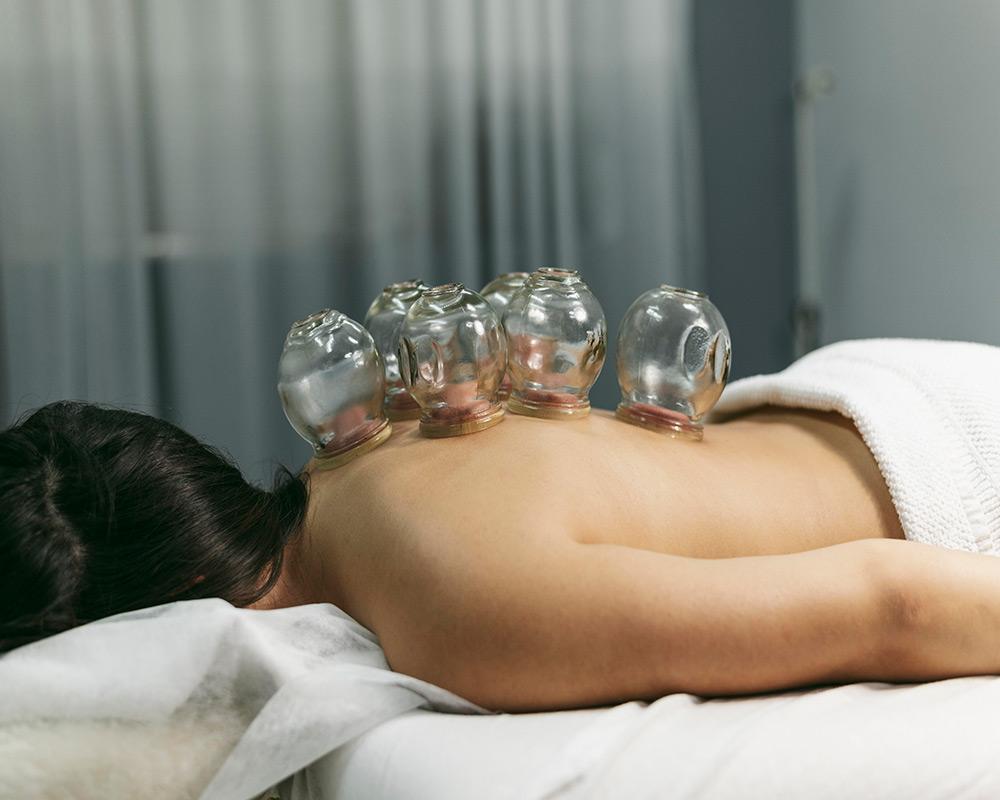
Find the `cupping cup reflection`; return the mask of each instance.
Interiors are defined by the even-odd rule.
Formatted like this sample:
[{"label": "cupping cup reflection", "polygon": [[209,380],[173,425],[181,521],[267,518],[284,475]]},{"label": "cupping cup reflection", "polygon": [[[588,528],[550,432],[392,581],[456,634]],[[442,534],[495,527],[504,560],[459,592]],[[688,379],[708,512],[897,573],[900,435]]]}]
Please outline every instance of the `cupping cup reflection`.
[{"label": "cupping cup reflection", "polygon": [[701,440],[703,434],[702,420],[721,396],[729,374],[731,358],[730,335],[723,317],[706,295],[694,291],[663,285],[642,294],[628,309],[619,330],[617,345],[617,372],[622,398],[617,410],[618,417],[633,424],[667,433]]},{"label": "cupping cup reflection", "polygon": [[506,365],[506,346],[499,320],[492,307],[478,294],[459,284],[452,283],[428,289],[409,309],[401,331],[398,355],[401,373],[406,387],[421,407],[420,430],[424,435],[435,438],[465,434],[487,429],[501,421],[504,412],[498,398],[498,392]]},{"label": "cupping cup reflection", "polygon": [[286,416],[296,432],[313,446],[322,466],[339,466],[375,448],[390,436],[391,426],[383,411],[385,379],[382,363],[372,336],[360,325],[336,310],[323,310],[295,323],[288,333],[279,363],[278,390]]},{"label": "cupping cup reflection", "polygon": [[511,412],[554,419],[580,417],[590,412],[589,391],[600,373],[606,354],[607,327],[603,311],[596,298],[575,270],[541,268],[532,273],[522,289],[511,299],[503,318],[508,344],[508,363],[512,384],[507,406]]},{"label": "cupping cup reflection", "polygon": [[[506,309],[514,295],[521,289],[530,275],[526,272],[511,272],[500,275],[485,286],[480,293],[494,309],[501,320]],[[500,389],[499,394],[501,400],[506,400],[510,393],[511,380],[509,368],[505,373]]]},{"label": "cupping cup reflection", "polygon": [[371,334],[382,358],[386,376],[385,406],[388,417],[394,420],[417,418],[421,412],[419,406],[406,389],[400,374],[397,354],[399,335],[406,313],[427,286],[421,280],[408,280],[386,286],[369,308],[364,321],[365,326]]}]

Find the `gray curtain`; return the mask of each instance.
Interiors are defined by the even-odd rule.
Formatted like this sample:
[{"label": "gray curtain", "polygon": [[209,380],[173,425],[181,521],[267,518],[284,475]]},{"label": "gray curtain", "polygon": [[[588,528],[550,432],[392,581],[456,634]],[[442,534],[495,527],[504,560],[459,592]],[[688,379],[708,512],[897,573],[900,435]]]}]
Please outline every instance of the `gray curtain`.
[{"label": "gray curtain", "polygon": [[[0,399],[5,420],[52,399],[68,397],[125,405],[163,415],[232,453],[251,475],[262,476],[275,459],[298,465],[308,454],[283,419],[274,388],[274,370],[285,330],[294,319],[331,305],[358,319],[383,284],[414,275],[433,283],[457,279],[477,289],[496,273],[548,264],[578,266],[603,302],[613,330],[632,297],[657,282],[701,285],[698,161],[690,61],[688,0],[7,0],[0,0]],[[612,362],[594,393],[597,403],[610,406],[617,396]]]}]

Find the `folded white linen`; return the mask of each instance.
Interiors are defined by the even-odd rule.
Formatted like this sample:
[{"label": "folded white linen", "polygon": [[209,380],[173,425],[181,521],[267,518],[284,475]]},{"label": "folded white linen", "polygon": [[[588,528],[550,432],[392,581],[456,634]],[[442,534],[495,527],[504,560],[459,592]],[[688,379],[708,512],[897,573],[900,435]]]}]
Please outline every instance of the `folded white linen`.
[{"label": "folded white linen", "polygon": [[[12,651],[0,658],[0,796],[87,796],[82,775],[58,773],[87,765],[93,791],[114,787],[122,797],[121,773],[131,771],[138,781],[126,794],[131,797],[146,797],[145,786],[161,787],[164,775],[144,774],[135,764],[121,764],[118,759],[142,757],[138,748],[125,746],[125,737],[145,737],[145,741],[178,746],[170,730],[216,732],[203,740],[205,753],[199,759],[196,744],[176,751],[194,765],[190,773],[204,785],[190,786],[191,778],[170,764],[175,791],[156,797],[201,797],[205,800],[243,800],[254,797],[364,731],[403,712],[420,707],[471,714],[482,710],[436,686],[390,671],[374,635],[332,605],[321,604],[269,611],[237,609],[222,600],[212,599],[169,604],[98,621]],[[163,767],[161,754],[149,753],[149,769]],[[52,750],[59,739],[67,740],[62,751]],[[59,792],[75,780],[74,791]]]},{"label": "folded white linen", "polygon": [[887,485],[907,538],[948,548],[1000,555],[1000,348],[976,343],[897,339],[843,341],[814,351],[779,373],[750,377],[733,383],[725,390],[712,419],[764,405],[772,405],[839,412],[852,420],[876,460]]}]

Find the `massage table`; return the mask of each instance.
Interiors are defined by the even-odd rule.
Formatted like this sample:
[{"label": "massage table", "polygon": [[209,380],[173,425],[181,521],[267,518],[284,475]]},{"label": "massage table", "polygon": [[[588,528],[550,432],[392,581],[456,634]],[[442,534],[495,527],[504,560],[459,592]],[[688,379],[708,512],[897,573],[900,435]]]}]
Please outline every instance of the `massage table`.
[{"label": "massage table", "polygon": [[914,685],[867,683],[739,698],[706,700],[684,694],[670,695],[651,704],[630,703],[613,708],[516,715],[466,716],[416,710],[387,721],[309,767],[304,776],[316,796],[329,800],[376,800],[540,798],[917,798],[1000,798],[1000,678],[972,677]]},{"label": "massage table", "polygon": [[1000,678],[983,676],[909,685],[867,683],[708,701],[688,694],[672,694],[650,704],[632,702],[609,708],[529,714],[490,714],[438,688],[389,670],[374,635],[327,603],[261,612],[236,608],[218,599],[180,602],[111,617],[21,648],[0,658],[0,797],[39,797],[246,800],[278,785],[282,800],[400,800],[470,798],[732,798],[1000,798]]}]

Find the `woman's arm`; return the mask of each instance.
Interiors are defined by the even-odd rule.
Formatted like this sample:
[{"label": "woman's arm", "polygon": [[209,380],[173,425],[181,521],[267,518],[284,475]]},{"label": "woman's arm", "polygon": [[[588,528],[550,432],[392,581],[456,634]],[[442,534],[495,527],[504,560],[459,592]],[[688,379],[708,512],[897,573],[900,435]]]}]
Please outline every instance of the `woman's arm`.
[{"label": "woman's arm", "polygon": [[864,540],[796,554],[709,560],[679,557],[611,545],[553,544],[546,550],[521,551],[515,546],[476,559],[464,548],[410,569],[372,619],[393,668],[429,680],[490,708],[521,710],[592,705],[683,691],[709,695],[750,693],[798,686],[874,679],[909,681],[1000,671],[1000,560],[903,541]]}]

